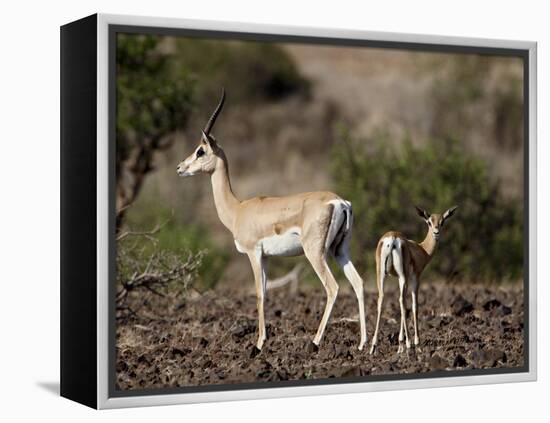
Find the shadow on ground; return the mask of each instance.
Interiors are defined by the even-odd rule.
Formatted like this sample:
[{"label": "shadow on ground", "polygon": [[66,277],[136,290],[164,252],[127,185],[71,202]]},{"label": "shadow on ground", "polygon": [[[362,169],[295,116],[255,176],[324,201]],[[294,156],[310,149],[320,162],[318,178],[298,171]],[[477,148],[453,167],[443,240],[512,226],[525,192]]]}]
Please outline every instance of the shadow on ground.
[{"label": "shadow on ground", "polygon": [[51,394],[58,396],[60,395],[60,383],[57,381],[51,381],[47,382],[37,382],[36,385],[42,389],[50,393]]}]

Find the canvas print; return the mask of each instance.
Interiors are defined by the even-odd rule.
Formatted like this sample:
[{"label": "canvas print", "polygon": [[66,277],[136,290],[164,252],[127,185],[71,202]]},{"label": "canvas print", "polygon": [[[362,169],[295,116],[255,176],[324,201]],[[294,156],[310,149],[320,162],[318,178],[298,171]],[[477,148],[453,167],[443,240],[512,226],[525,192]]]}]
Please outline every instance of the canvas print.
[{"label": "canvas print", "polygon": [[113,382],[117,391],[129,392],[204,387],[264,387],[325,381],[345,382],[519,371],[526,365],[525,301],[525,216],[524,62],[519,56],[461,51],[437,51],[265,40],[243,40],[204,36],[152,35],[120,32],[116,34],[115,230],[114,321]]}]

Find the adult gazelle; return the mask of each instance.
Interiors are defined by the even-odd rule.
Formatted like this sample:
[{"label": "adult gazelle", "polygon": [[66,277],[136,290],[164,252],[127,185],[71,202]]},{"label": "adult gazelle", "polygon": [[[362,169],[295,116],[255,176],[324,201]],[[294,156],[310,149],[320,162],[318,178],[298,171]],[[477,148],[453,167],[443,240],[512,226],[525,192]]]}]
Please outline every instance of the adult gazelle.
[{"label": "adult gazelle", "polygon": [[191,155],[178,165],[177,173],[183,177],[204,173],[210,174],[215,205],[220,221],[232,233],[237,251],[248,256],[254,274],[259,325],[257,347],[260,351],[266,339],[264,312],[264,299],[266,291],[266,260],[272,256],[294,256],[305,255],[321,281],[326,291],[327,299],[323,315],[313,342],[317,347],[320,343],[338,291],[338,285],[327,263],[328,256],[333,256],[342,268],[357,297],[359,311],[360,333],[360,351],[366,342],[363,283],[350,258],[349,245],[353,221],[351,203],[330,192],[310,192],[280,197],[256,197],[242,201],[238,200],[232,190],[229,175],[228,159],[211,132],[225,102],[225,92],[223,90],[221,100],[204,128],[200,142]]}]

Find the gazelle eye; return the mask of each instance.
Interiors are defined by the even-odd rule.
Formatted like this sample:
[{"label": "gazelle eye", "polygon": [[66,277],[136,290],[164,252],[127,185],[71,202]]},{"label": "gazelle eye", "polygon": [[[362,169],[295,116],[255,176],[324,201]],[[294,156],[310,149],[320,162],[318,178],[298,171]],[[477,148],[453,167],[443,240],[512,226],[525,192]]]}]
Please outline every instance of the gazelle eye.
[{"label": "gazelle eye", "polygon": [[196,155],[198,158],[204,155],[205,153],[203,149],[201,148],[199,148],[196,153]]}]

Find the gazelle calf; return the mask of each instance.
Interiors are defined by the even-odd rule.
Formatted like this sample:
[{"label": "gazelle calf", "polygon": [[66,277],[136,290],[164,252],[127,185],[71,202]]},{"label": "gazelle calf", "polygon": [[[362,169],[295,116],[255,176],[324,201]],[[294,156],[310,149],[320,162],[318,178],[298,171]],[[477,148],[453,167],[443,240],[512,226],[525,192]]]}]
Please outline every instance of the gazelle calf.
[{"label": "gazelle calf", "polygon": [[400,294],[399,299],[401,317],[398,352],[403,352],[403,334],[405,339],[406,347],[410,349],[410,344],[406,320],[405,298],[408,284],[411,286],[412,310],[414,329],[414,346],[418,346],[419,342],[417,320],[417,299],[421,273],[433,257],[440,235],[441,229],[447,219],[453,215],[458,206],[454,206],[441,214],[429,214],[423,209],[416,207],[417,212],[428,226],[428,231],[424,240],[419,243],[408,239],[400,232],[390,231],[384,234],[379,240],[375,254],[377,275],[376,279],[378,291],[377,314],[376,326],[369,354],[375,353],[379,331],[379,327],[384,297],[384,283],[387,274],[398,277]]},{"label": "gazelle calf", "polygon": [[216,211],[222,223],[232,233],[237,250],[248,256],[254,275],[257,299],[259,331],[256,347],[261,350],[266,338],[264,315],[264,299],[266,291],[266,259],[271,256],[298,256],[304,254],[311,264],[326,290],[327,299],[323,316],[313,342],[317,347],[320,343],[338,291],[338,285],[327,263],[327,258],[332,255],[342,268],[356,295],[359,309],[360,333],[359,349],[362,349],[366,341],[363,282],[350,259],[349,252],[349,242],[353,221],[351,203],[330,192],[310,192],[281,197],[257,197],[243,201],[238,200],[233,193],[229,177],[228,162],[225,153],[210,132],[224,104],[226,92],[223,92],[220,102],[203,130],[200,142],[192,154],[178,165],[177,172],[182,177],[203,173],[210,174]]}]

